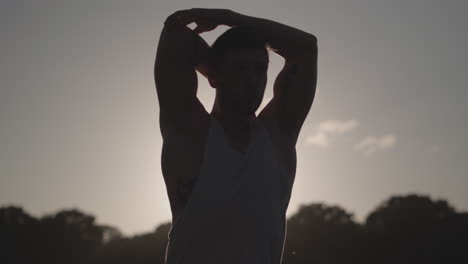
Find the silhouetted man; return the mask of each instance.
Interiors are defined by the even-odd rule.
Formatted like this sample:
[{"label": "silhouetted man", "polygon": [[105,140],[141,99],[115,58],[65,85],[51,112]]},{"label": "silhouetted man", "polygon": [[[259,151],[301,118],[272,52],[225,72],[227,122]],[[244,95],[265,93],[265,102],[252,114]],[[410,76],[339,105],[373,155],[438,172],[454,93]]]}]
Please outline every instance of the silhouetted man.
[{"label": "silhouetted man", "polygon": [[[192,8],[175,12],[167,18],[159,40],[154,73],[160,109],[160,126],[163,139],[162,158],[162,170],[170,202],[173,219],[166,251],[166,264],[242,264],[279,264],[282,258],[286,233],[286,213],[296,172],[296,152],[295,147],[300,130],[313,102],[317,79],[317,40],[314,35],[270,20],[243,15],[227,9]],[[285,65],[274,82],[274,96],[257,117],[255,113],[262,101],[266,87],[269,59],[267,47],[285,59]],[[195,69],[207,78],[211,87],[216,90],[216,98],[211,113],[207,112],[197,97],[197,78]],[[210,47],[198,34],[215,28],[219,25],[231,26]],[[185,25],[196,22],[197,26],[193,31]]]}]

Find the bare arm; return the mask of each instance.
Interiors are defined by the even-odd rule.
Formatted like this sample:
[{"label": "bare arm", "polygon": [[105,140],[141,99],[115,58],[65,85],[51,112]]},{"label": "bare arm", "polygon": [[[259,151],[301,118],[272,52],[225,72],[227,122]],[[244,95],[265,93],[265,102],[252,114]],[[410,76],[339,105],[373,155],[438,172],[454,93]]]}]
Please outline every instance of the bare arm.
[{"label": "bare arm", "polygon": [[154,69],[154,75],[160,110],[160,125],[163,136],[169,135],[171,130],[176,129],[178,125],[182,123],[188,113],[193,112],[194,107],[200,108],[202,106],[197,97],[197,78],[195,70],[199,71],[205,75],[207,70],[203,63],[205,54],[209,46],[200,36],[184,25],[166,23],[161,33],[158,45]]},{"label": "bare arm", "polygon": [[198,34],[192,31],[196,40],[195,49],[194,63],[195,69],[208,79],[209,64],[208,66],[208,56],[210,48],[210,47],[202,37]]},{"label": "bare arm", "polygon": [[285,59],[285,65],[277,77],[274,84],[274,97],[261,112],[259,116],[263,115],[277,123],[284,138],[286,138],[291,144],[295,146],[303,123],[308,114],[315,96],[317,80],[317,59],[318,57],[317,38],[313,35],[300,30],[271,20],[243,15],[234,12],[228,24],[231,26],[246,25],[260,32],[266,36],[271,49]]},{"label": "bare arm", "polygon": [[246,25],[263,34],[265,34],[272,49],[275,52],[287,60],[297,58],[301,56],[308,55],[312,56],[316,51],[317,38],[313,35],[290,26],[267,19],[244,15],[234,12],[228,24],[230,26]]}]

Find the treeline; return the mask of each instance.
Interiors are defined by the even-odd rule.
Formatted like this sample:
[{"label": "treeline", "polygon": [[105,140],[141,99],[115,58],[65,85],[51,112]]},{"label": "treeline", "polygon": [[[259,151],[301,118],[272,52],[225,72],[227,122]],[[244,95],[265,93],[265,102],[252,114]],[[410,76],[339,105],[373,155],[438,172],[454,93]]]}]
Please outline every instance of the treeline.
[{"label": "treeline", "polygon": [[[394,196],[381,203],[368,215],[363,223],[356,222],[351,213],[338,206],[315,203],[301,206],[299,210],[288,219],[286,242],[283,259],[283,264],[293,264],[318,263],[322,264],[355,263],[468,263],[468,213],[456,211],[446,200],[434,200],[425,195],[412,194],[403,196]],[[116,227],[96,224],[95,217],[76,209],[63,210],[56,213],[38,218],[31,216],[20,207],[8,206],[0,208],[0,263],[6,264],[35,263],[67,263],[118,264],[122,263],[141,264],[163,264],[170,223],[161,224],[153,232],[126,238]]]}]

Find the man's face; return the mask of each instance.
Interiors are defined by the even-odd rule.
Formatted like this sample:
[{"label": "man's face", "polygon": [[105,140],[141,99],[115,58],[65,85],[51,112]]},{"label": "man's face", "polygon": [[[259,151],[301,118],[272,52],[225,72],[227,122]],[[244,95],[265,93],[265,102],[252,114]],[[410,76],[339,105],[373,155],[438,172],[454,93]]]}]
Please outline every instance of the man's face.
[{"label": "man's face", "polygon": [[267,80],[267,73],[269,61],[268,55],[264,50],[258,49],[246,49],[239,51],[231,51],[226,55],[222,69],[218,76],[217,91],[221,105],[224,111],[232,111],[241,112],[249,116],[256,111],[260,105],[263,98]]}]

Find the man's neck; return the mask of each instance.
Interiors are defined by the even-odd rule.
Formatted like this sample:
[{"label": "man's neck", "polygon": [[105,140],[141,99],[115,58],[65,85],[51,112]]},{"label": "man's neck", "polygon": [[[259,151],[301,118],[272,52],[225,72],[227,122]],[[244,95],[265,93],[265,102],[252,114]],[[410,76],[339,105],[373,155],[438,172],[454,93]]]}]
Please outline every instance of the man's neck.
[{"label": "man's neck", "polygon": [[248,133],[250,130],[250,126],[251,122],[255,119],[255,113],[250,116],[243,116],[230,113],[217,111],[213,110],[212,114],[222,125],[224,129],[234,134],[241,134]]}]

